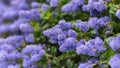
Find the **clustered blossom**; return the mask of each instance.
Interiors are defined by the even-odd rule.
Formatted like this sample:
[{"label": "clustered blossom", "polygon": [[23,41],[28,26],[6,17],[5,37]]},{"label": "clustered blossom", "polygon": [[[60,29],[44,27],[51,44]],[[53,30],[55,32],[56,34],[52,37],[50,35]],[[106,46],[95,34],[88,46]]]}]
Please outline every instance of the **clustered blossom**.
[{"label": "clustered blossom", "polygon": [[62,7],[62,11],[67,13],[68,12],[74,12],[81,9],[82,6],[85,2],[85,0],[71,0],[70,3],[67,4]]},{"label": "clustered blossom", "polygon": [[104,0],[88,0],[88,4],[85,4],[85,0],[71,0],[70,2],[62,7],[62,11],[65,12],[75,12],[82,9],[83,11],[90,12],[90,15],[93,16],[97,16],[102,12],[106,10],[106,6]]},{"label": "clustered blossom", "polygon": [[104,44],[103,40],[98,37],[94,38],[96,39],[89,40],[88,42],[84,42],[86,43],[84,44],[79,45],[76,49],[77,49],[76,53],[77,51],[77,54],[86,54],[90,56],[95,56],[95,57],[99,56],[99,53],[104,52],[106,49],[104,45]]},{"label": "clustered blossom", "polygon": [[[73,24],[69,23],[71,22],[67,22],[64,20],[60,20],[58,24],[58,25],[55,26],[51,28],[46,30],[43,32],[44,36],[48,36],[46,37],[50,38],[50,42],[54,44],[56,44],[56,43],[60,45],[59,49],[61,52],[65,52],[69,50],[72,50],[76,48],[77,49],[77,53],[80,54],[86,54],[90,56],[94,56],[96,57],[100,55],[98,54],[106,50],[106,48],[104,46],[104,41],[98,37],[97,37],[94,39],[87,41],[89,42],[83,42],[85,43],[79,46],[79,44],[81,43],[77,42],[77,34],[75,30],[73,28]],[[93,18],[90,18],[88,22],[82,22],[81,20],[77,20],[76,27],[80,29],[84,32],[87,32],[90,28],[90,27],[94,29],[95,30],[97,30],[101,28],[106,28],[109,23],[110,23],[109,20],[110,20],[108,16],[103,16],[105,17],[102,17],[98,19],[97,17]]]},{"label": "clustered blossom", "polygon": [[[19,63],[20,59],[25,59],[23,58],[27,56],[25,55],[28,55],[27,57],[31,56],[30,55],[33,56],[34,62],[32,60],[31,62],[27,61],[29,63],[31,63],[31,67],[35,62],[39,61],[44,54],[45,56],[45,52],[41,47],[41,45],[28,45],[21,51],[23,52],[19,52],[19,50],[21,50],[24,44],[25,43],[26,43],[23,36],[11,36],[9,37],[5,39],[6,38],[1,38],[0,41],[0,60],[1,64],[0,62],[0,67],[7,68],[9,68],[9,65],[11,67],[12,66],[13,67],[20,68],[20,67]],[[24,68],[29,68],[25,66],[27,65],[26,62],[23,62],[23,64]],[[36,55],[39,56],[37,60],[37,58]],[[32,54],[31,52],[32,50]],[[3,64],[4,61],[4,65]],[[1,66],[2,64],[3,66]],[[35,60],[36,58],[36,61]]]},{"label": "clustered blossom", "polygon": [[77,20],[76,23],[76,27],[82,30],[83,32],[87,32],[90,28],[90,27],[94,29],[96,31],[101,28],[106,27],[107,27],[108,24],[110,24],[110,20],[109,16],[103,16],[105,17],[97,18],[98,17],[89,18],[88,22],[84,22],[80,20]]},{"label": "clustered blossom", "polygon": [[108,24],[110,24],[110,20],[109,16],[105,16],[100,18],[95,17],[93,18],[89,18],[88,25],[89,23],[89,26],[95,30],[97,30],[104,27],[107,27]]},{"label": "clustered blossom", "polygon": [[[104,46],[104,41],[98,37],[97,37],[94,39],[87,41],[89,42],[83,42],[85,43],[81,45],[80,46],[78,41],[77,43],[76,37],[77,39],[77,34],[75,30],[74,32],[73,28],[72,30],[73,26],[71,23],[67,22],[64,21],[66,20],[63,20],[59,21],[59,24],[50,29],[47,29],[47,30],[43,32],[44,36],[48,36],[46,37],[50,38],[50,42],[54,44],[57,43],[60,45],[59,49],[61,52],[65,52],[69,50],[73,50],[73,49],[77,48],[77,53],[80,54],[86,54],[90,56],[99,56],[99,52],[100,53],[106,50],[106,48]],[[82,30],[84,31],[88,31],[90,26],[89,27],[89,23],[85,22],[80,21],[82,20],[77,20],[77,22],[76,26]],[[109,19],[109,17],[105,16],[107,17],[100,18],[100,19],[96,21],[100,21],[102,18],[103,20],[97,24],[99,24],[99,28],[101,25],[101,27],[105,27],[107,24],[105,23],[109,23]],[[84,25],[84,26],[81,24],[87,24],[86,26]],[[105,20],[104,19],[105,18],[106,18]],[[108,19],[107,21],[106,19],[107,19]],[[85,28],[86,27],[88,28]]]},{"label": "clustered blossom", "polygon": [[[13,67],[20,68],[20,64],[19,63],[20,59],[23,59],[23,61],[24,61],[24,56],[25,57],[28,55],[29,58],[30,54],[34,54],[30,56],[35,56],[32,58],[36,57],[36,55],[40,56],[38,57],[38,61],[37,59],[36,62],[39,61],[42,56],[45,55],[45,51],[41,48],[41,45],[28,45],[21,51],[23,52],[17,51],[21,49],[22,49],[23,45],[25,42],[24,37],[22,36],[13,36],[9,37],[5,39],[6,38],[1,38],[0,41],[0,63],[1,61],[0,66],[3,65],[4,67],[2,68],[6,68]],[[28,68],[24,66],[26,63],[27,62],[24,62],[23,63],[24,68]],[[30,61],[32,62],[31,67],[34,62]],[[33,53],[30,52],[31,50],[32,52]],[[4,61],[4,66],[3,64]],[[36,52],[37,51],[39,52]]]},{"label": "clustered blossom", "polygon": [[[113,28],[109,26],[110,22],[110,17],[108,16],[98,17],[101,13],[107,9],[106,5],[104,0],[88,0],[88,1],[86,4],[85,0],[71,0],[71,1],[63,6],[62,7],[62,11],[66,13],[73,12],[77,12],[75,11],[81,10],[85,12],[89,12],[91,17],[89,17],[88,21],[76,20],[76,23],[72,24],[69,22],[64,21],[66,20],[60,20],[58,24],[51,28],[46,30],[43,32],[44,36],[48,36],[46,37],[50,38],[50,42],[53,44],[58,44],[59,46],[59,51],[64,52],[69,51],[67,50],[72,50],[76,49],[77,54],[81,54],[90,56],[95,57],[99,57],[101,53],[103,53],[106,49],[106,47],[104,45],[104,40],[99,37],[98,38],[99,34],[99,29],[104,28],[106,29],[106,32],[105,32],[108,36],[111,33],[112,29]],[[90,29],[91,31],[91,29],[95,31],[97,36],[93,39],[88,40],[87,42],[83,39],[82,38],[79,42],[77,38],[78,36],[76,35],[78,35],[76,31],[74,29],[74,24],[78,29],[79,29],[83,32],[89,32]],[[95,63],[89,63],[89,60],[88,63],[80,63],[79,67],[77,68],[93,68],[93,64]],[[49,2],[52,0],[46,0]],[[103,68],[105,67],[102,67],[102,63],[100,66]]]},{"label": "clustered blossom", "polygon": [[115,51],[119,51],[120,49],[120,44],[119,46],[120,42],[119,43],[120,39],[120,36],[116,36],[118,37],[113,37],[109,38],[109,46]]},{"label": "clustered blossom", "polygon": [[[60,52],[66,52],[70,50],[76,50],[76,54],[87,55],[93,58],[89,60],[85,63],[80,63],[78,67],[79,68],[94,68],[95,65],[102,67],[100,68],[105,68],[103,64],[99,63],[99,59],[102,57],[99,58],[100,54],[104,53],[104,52],[108,48],[104,46],[106,42],[104,42],[105,38],[103,35],[102,39],[99,33],[99,29],[103,28],[107,29],[102,31],[106,33],[105,37],[106,36],[109,36],[114,28],[113,29],[110,22],[110,16],[104,16],[100,15],[107,9],[106,1],[108,4],[111,0],[72,0],[68,3],[61,6],[60,2],[62,1],[60,0],[46,0],[49,4],[50,5],[40,3],[35,1],[36,0],[0,0],[0,68],[22,68],[20,67],[27,68],[40,68],[38,64],[37,64],[45,54],[45,50],[43,49],[41,44],[33,44],[35,40],[33,32],[34,32],[34,29],[31,24],[32,22],[30,21],[35,21],[40,22],[42,18],[41,17],[41,10],[46,11],[50,9],[51,7],[54,11],[53,16],[56,17],[57,15],[57,10],[60,8],[63,13],[72,13],[76,12],[80,10],[82,12],[87,12],[91,17],[88,18],[88,21],[82,21],[82,19],[76,20],[76,23],[67,22],[64,20],[60,20],[57,25],[44,31],[43,30],[43,35],[48,37],[50,42],[53,44],[58,44],[60,48],[58,48]],[[113,51],[118,52],[120,51],[120,36],[116,36],[118,37],[110,37],[108,41],[108,45]],[[90,31],[90,30],[94,30],[96,33],[98,35],[91,39],[87,37],[88,41],[80,37],[79,42],[78,39],[79,35],[79,30],[77,33],[77,29],[78,29],[82,30],[81,31],[86,33]],[[113,68],[120,68],[120,54],[118,53],[111,57],[108,64]],[[119,8],[116,12],[116,18],[117,16],[119,20],[120,18],[120,11]],[[114,22],[113,25],[114,27]]]},{"label": "clustered blossom", "polygon": [[[20,31],[26,36],[28,34],[33,32],[33,29],[31,25],[28,23],[31,23],[29,22],[33,20],[40,21],[40,12],[38,8],[39,6],[39,4],[33,1],[33,2],[30,3],[32,4],[28,4],[28,2],[26,0],[22,1],[18,0],[14,1],[15,0],[12,0],[8,2],[10,5],[11,6],[7,6],[6,2],[2,2],[1,0],[1,5],[3,6],[0,6],[5,8],[3,10],[1,7],[0,11],[1,9],[0,14],[1,19],[0,26],[0,35],[4,34],[9,32],[16,33],[19,31]],[[7,23],[6,20],[9,20]],[[33,8],[30,8],[31,7]]]},{"label": "clustered blossom", "polygon": [[[41,57],[45,55],[45,51],[42,49],[41,45],[33,44],[30,43],[34,43],[34,33],[33,35],[34,29],[30,23],[32,20],[40,22],[39,21],[41,20],[40,15],[40,11],[39,9],[40,5],[39,3],[35,1],[23,0],[1,0],[0,3],[0,68],[22,68],[20,67],[29,68],[38,68],[36,64],[35,63],[39,61],[41,58]],[[27,49],[27,54],[23,52]],[[6,35],[7,32],[10,35]],[[30,64],[29,67],[26,65]],[[31,60],[27,58],[29,58],[30,56]],[[32,45],[27,45],[27,44],[31,44]],[[31,52],[28,50],[33,51]],[[3,36],[4,34],[5,36],[5,37]],[[34,52],[34,54],[32,53],[33,52]],[[29,60],[31,61],[26,61]],[[26,56],[26,60],[25,58]]]},{"label": "clustered blossom", "polygon": [[112,68],[119,68],[120,66],[120,54],[118,54],[114,55],[114,56],[110,58],[109,64],[111,67]]},{"label": "clustered blossom", "polygon": [[104,0],[88,0],[88,4],[87,5],[83,5],[82,10],[85,11],[90,12],[90,15],[93,16],[97,16],[102,12],[105,10],[106,10],[106,6],[104,2]]},{"label": "clustered blossom", "polygon": [[40,45],[28,45],[22,50],[23,60],[23,67],[25,68],[29,68],[33,66],[35,62],[38,62],[41,58],[41,57],[45,55],[45,51],[42,49]]},{"label": "clustered blossom", "polygon": [[78,67],[79,68],[94,68],[95,65],[97,65],[101,67],[101,68],[105,68],[104,64],[103,66],[102,63],[99,63],[99,59],[97,58],[90,58],[92,59],[88,60],[88,62],[84,63],[80,63]]},{"label": "clustered blossom", "polygon": [[60,20],[58,25],[54,26],[54,27],[43,32],[44,36],[46,36],[50,38],[50,42],[54,44],[54,43],[58,43],[60,47],[59,50],[62,52],[69,51],[67,50],[72,50],[76,48],[76,45],[77,41],[76,43],[77,34],[73,29],[72,30],[73,26],[71,23],[67,22],[64,20]]}]

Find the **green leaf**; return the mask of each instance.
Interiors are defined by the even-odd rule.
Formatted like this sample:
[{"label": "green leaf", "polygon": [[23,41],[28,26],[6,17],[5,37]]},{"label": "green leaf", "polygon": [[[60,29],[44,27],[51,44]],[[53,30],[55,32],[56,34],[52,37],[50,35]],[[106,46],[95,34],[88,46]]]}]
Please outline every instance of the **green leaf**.
[{"label": "green leaf", "polygon": [[48,11],[45,11],[41,13],[41,15],[42,19],[46,20],[50,19],[50,18],[52,15],[52,13]]},{"label": "green leaf", "polygon": [[115,21],[111,21],[112,27],[113,27],[113,31],[118,32],[120,31],[120,24],[118,23],[113,22]]},{"label": "green leaf", "polygon": [[67,66],[67,68],[73,68],[73,62],[69,59],[68,59],[66,64]]}]

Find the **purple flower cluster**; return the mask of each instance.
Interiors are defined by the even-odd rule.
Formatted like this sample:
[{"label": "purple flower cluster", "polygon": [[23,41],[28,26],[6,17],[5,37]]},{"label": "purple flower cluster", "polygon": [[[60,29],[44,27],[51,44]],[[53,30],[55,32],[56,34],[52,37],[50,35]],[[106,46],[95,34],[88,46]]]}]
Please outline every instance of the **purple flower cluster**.
[{"label": "purple flower cluster", "polygon": [[[13,67],[18,68],[20,68],[19,60],[20,61],[22,60],[23,61],[23,65],[21,65],[25,68],[31,68],[31,66],[33,66],[35,62],[38,62],[41,58],[41,57],[45,55],[45,51],[42,49],[41,45],[27,45],[24,49],[23,46],[25,42],[26,44],[24,37],[22,36],[11,36],[9,37],[5,39],[6,38],[1,38],[0,41],[0,66],[3,65],[4,67],[5,68]],[[23,50],[21,51],[18,50]],[[4,62],[4,66],[3,64]]]},{"label": "purple flower cluster", "polygon": [[97,18],[98,17],[89,18],[88,22],[84,22],[80,20],[77,20],[76,23],[76,27],[82,30],[83,32],[87,32],[90,28],[90,27],[94,29],[96,31],[101,28],[106,27],[107,27],[108,24],[110,24],[110,20],[109,16],[103,16],[105,17]]},{"label": "purple flower cluster", "polygon": [[104,66],[100,66],[102,65],[97,61],[99,61],[98,58],[93,58],[88,61],[89,62],[84,63],[80,63],[78,67],[79,68],[94,68],[95,65],[97,65],[101,67],[102,68],[104,68]]},{"label": "purple flower cluster", "polygon": [[45,51],[42,49],[40,45],[28,45],[22,50],[23,60],[23,67],[25,68],[29,68],[33,66],[35,62],[38,62],[41,58],[41,57],[45,55]]},{"label": "purple flower cluster", "polygon": [[119,68],[120,66],[120,54],[118,54],[114,55],[114,56],[110,58],[109,64],[111,67],[112,68]]},{"label": "purple flower cluster", "polygon": [[82,6],[85,2],[85,0],[71,0],[70,2],[62,7],[62,11],[65,12],[74,12],[81,9]]},{"label": "purple flower cluster", "polygon": [[72,50],[76,48],[76,45],[77,41],[76,43],[77,34],[73,29],[72,30],[73,26],[71,23],[67,22],[64,21],[66,20],[60,20],[58,25],[57,25],[54,27],[43,32],[44,36],[48,36],[46,37],[50,38],[50,42],[54,44],[54,43],[58,43],[60,46],[59,50],[62,52],[69,51],[67,50]]},{"label": "purple flower cluster", "polygon": [[94,38],[96,39],[92,39],[87,42],[84,43],[86,44],[79,44],[76,49],[78,50],[76,50],[77,54],[86,54],[90,56],[96,56],[94,57],[100,56],[98,55],[106,50],[106,49],[104,45],[104,44],[103,40],[98,37]]},{"label": "purple flower cluster", "polygon": [[119,46],[120,42],[119,43],[120,39],[120,36],[118,36],[114,38],[114,37],[109,38],[109,46],[115,51],[119,51],[120,49],[120,44]]},{"label": "purple flower cluster", "polygon": [[25,43],[24,41],[24,37],[22,36],[12,36],[10,37],[9,37],[5,39],[6,38],[1,38],[0,41],[0,67],[7,68],[12,68],[12,67],[16,68],[20,68],[20,65],[18,64],[18,60],[19,62],[22,57],[22,54],[17,50],[19,49],[23,46],[21,45]]},{"label": "purple flower cluster", "polygon": [[32,8],[39,8],[40,4],[37,2],[32,2],[31,5]]},{"label": "purple flower cluster", "polygon": [[[40,12],[39,8],[40,4],[32,0],[1,0],[0,3],[0,68],[22,68],[20,67],[29,68],[38,68],[37,65],[34,64],[39,61],[42,56],[45,55],[45,51],[41,48],[41,45],[27,45],[29,42],[29,44],[34,42],[34,33],[33,35],[34,30],[32,26],[31,24],[30,26],[30,22],[34,20],[39,22],[40,20]],[[27,67],[28,64],[31,67]],[[23,62],[23,65],[20,64]],[[6,34],[7,32],[7,36]],[[5,34],[5,38],[4,36]],[[26,53],[27,51],[27,55]]]},{"label": "purple flower cluster", "polygon": [[[21,30],[19,28],[21,24],[23,24],[28,23],[29,25],[29,22],[33,20],[40,21],[40,12],[38,8],[37,6],[36,8],[36,2],[33,1],[33,2],[29,4],[30,3],[26,1],[28,0],[21,0],[23,1],[19,0],[15,0],[17,1],[12,0],[8,0],[8,2],[6,2],[0,1],[0,11],[1,9],[0,14],[0,18],[1,16],[0,23],[0,34],[3,34],[9,32],[15,32]],[[9,3],[10,5],[9,6],[5,3]],[[8,20],[7,22],[5,21]],[[33,8],[30,8],[31,7]]]},{"label": "purple flower cluster", "polygon": [[104,27],[107,27],[108,24],[110,24],[110,20],[109,16],[105,16],[100,18],[95,17],[93,18],[89,18],[88,25],[89,23],[89,26],[95,30],[97,30]]},{"label": "purple flower cluster", "polygon": [[[17,1],[12,0],[8,0],[8,2],[0,1],[0,6],[1,4],[0,8],[1,12],[0,10],[0,18],[1,16],[0,25],[0,35],[2,35],[6,33],[10,32],[14,35],[15,33],[15,35],[19,33],[18,32],[19,30],[22,34],[23,35],[24,35],[26,39],[26,43],[27,42],[29,43],[34,42],[34,35],[32,34],[34,30],[33,31],[33,27],[30,25],[30,21],[34,20],[39,21],[40,21],[40,16],[39,3],[38,3],[34,1],[30,1],[30,2],[26,0],[21,0],[23,1],[19,0],[15,0]],[[8,7],[6,3],[9,3],[9,5]],[[5,21],[8,20],[7,22]]]},{"label": "purple flower cluster", "polygon": [[106,6],[104,0],[88,0],[88,4],[85,4],[85,0],[71,0],[70,2],[62,7],[62,11],[65,12],[76,12],[77,10],[81,10],[82,8],[83,11],[90,12],[90,15],[95,17],[96,16],[97,16],[102,12],[105,10],[106,10]]},{"label": "purple flower cluster", "polygon": [[[0,0],[0,68],[22,68],[20,67],[29,68],[39,68],[39,65],[37,65],[37,62],[39,62],[41,58],[45,55],[45,51],[41,46],[40,44],[30,44],[35,42],[33,41],[35,40],[33,32],[34,32],[34,29],[31,24],[32,22],[30,21],[35,21],[40,22],[41,20],[40,16],[41,16],[39,8],[41,5],[42,10],[46,11],[47,9],[48,11],[49,7],[47,4],[41,4],[33,0]],[[51,39],[49,41],[53,44],[58,44],[59,46],[59,51],[64,52],[66,52],[70,50],[75,50],[76,48],[76,53],[79,54],[87,55],[91,57],[97,57],[106,50],[105,46],[104,45],[104,41],[99,37],[97,37],[93,39],[91,39],[86,42],[84,39],[80,38],[82,40],[78,41],[77,36],[78,35],[76,31],[75,30],[74,26],[71,22],[67,22],[64,20],[60,20],[58,23],[58,24],[51,28],[46,30],[43,32],[44,36],[46,36]],[[75,26],[81,30],[82,31],[87,33],[90,29],[91,28],[95,30],[97,33],[100,28],[106,28],[109,30],[105,33],[108,34],[109,34],[111,30],[111,28],[108,28],[110,23],[110,16],[98,17],[98,15],[107,9],[104,0],[71,0],[69,3],[63,6],[62,7],[62,11],[67,13],[71,12],[75,12],[79,10],[86,11],[84,12],[89,12],[91,17],[88,20],[88,21],[77,20],[75,24]],[[120,49],[119,40],[120,42],[120,36],[118,36],[109,39],[109,46],[115,51],[119,51]],[[77,68],[93,68],[95,64],[96,65],[99,65],[98,61],[100,61],[96,58],[92,58],[86,63],[80,63],[79,67]],[[116,56],[111,57],[109,64],[112,68],[119,68],[120,66],[119,54],[114,55]],[[61,0],[46,0],[52,8],[53,9],[57,7],[59,7],[60,1]],[[116,13],[116,15],[120,20],[120,11],[119,9]],[[53,14],[55,17],[57,13],[56,11],[58,10],[55,10]],[[100,67],[103,68],[105,67]],[[106,0],[108,1],[110,0]]]},{"label": "purple flower cluster", "polygon": [[[100,53],[106,50],[105,46],[104,48],[104,44],[103,40],[98,37],[89,41],[85,43],[84,41],[81,42],[85,44],[83,44],[80,46],[79,45],[81,41],[79,42],[77,42],[77,34],[75,30],[73,28],[73,24],[72,24],[69,22],[65,22],[65,20],[60,20],[58,25],[57,25],[52,28],[48,29],[43,32],[44,36],[48,36],[46,37],[50,38],[50,42],[54,44],[58,43],[60,45],[59,49],[61,52],[65,52],[69,50],[72,50],[76,48],[77,47],[77,51],[78,54],[86,54],[90,56],[98,56],[99,54]],[[90,27],[94,29],[96,31],[101,28],[106,27],[107,27],[107,26],[110,22],[109,23],[110,19],[108,16],[103,16],[105,17],[102,17],[98,19],[97,17],[93,18],[90,18],[88,22],[83,22],[80,20],[75,21],[78,23],[75,24],[77,28],[81,29],[83,32],[87,32],[90,28]],[[78,46],[79,46],[78,48],[77,45]]]},{"label": "purple flower cluster", "polygon": [[104,0],[88,0],[88,4],[83,6],[82,9],[84,11],[90,12],[90,15],[93,16],[98,16],[99,14],[100,13],[104,11],[105,9],[106,11],[106,6],[104,2]]},{"label": "purple flower cluster", "polygon": [[[0,63],[1,61],[0,65],[6,66],[5,68],[9,67],[10,65],[10,67],[13,66],[13,67],[18,66],[18,68],[19,68],[19,64],[16,63],[19,63],[20,59],[24,59],[22,60],[25,61],[25,60],[27,61],[25,62],[23,62],[23,66],[27,64],[25,63],[28,62],[29,63],[29,61],[26,60],[28,58],[29,57],[31,57],[31,60],[30,60],[32,64],[40,60],[40,59],[44,54],[45,56],[45,52],[41,47],[41,45],[28,45],[21,51],[23,52],[19,52],[19,50],[21,50],[23,46],[21,45],[24,45],[25,41],[23,36],[11,36],[5,39],[3,38],[0,39]],[[23,68],[27,68],[29,67],[25,67]],[[4,62],[4,65],[3,64],[2,62]],[[25,59],[25,57],[27,58]]]}]

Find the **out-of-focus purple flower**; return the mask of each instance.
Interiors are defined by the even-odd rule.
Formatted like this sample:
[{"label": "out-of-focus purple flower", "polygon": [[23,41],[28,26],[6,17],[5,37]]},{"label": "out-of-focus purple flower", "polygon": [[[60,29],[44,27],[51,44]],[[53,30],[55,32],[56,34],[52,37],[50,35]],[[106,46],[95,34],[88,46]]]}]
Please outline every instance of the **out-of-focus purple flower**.
[{"label": "out-of-focus purple flower", "polygon": [[0,25],[0,34],[2,34],[6,33],[10,31],[10,25],[8,24],[6,25]]},{"label": "out-of-focus purple flower", "polygon": [[116,15],[120,20],[120,10],[117,10]]},{"label": "out-of-focus purple flower", "polygon": [[15,49],[14,46],[13,46],[9,44],[2,44],[0,48],[0,50],[4,50],[8,52],[10,52],[14,50]]},{"label": "out-of-focus purple flower", "polygon": [[33,28],[30,24],[26,23],[25,24],[21,24],[19,28],[23,33],[29,33],[33,32]]},{"label": "out-of-focus purple flower", "polygon": [[40,15],[40,10],[38,9],[31,9],[30,12],[31,15],[30,15],[32,18],[32,20],[40,21],[41,20]]},{"label": "out-of-focus purple flower", "polygon": [[18,8],[22,10],[26,10],[29,9],[29,5],[27,3],[23,2],[22,2],[18,4]]},{"label": "out-of-focus purple flower", "polygon": [[42,9],[46,11],[47,10],[49,9],[49,6],[46,4],[42,4]]},{"label": "out-of-focus purple flower", "polygon": [[17,65],[8,65],[8,68],[19,68],[20,66],[16,64]]},{"label": "out-of-focus purple flower", "polygon": [[109,38],[109,46],[115,51],[119,51],[120,49],[120,44],[119,46],[120,42],[119,43],[120,39],[120,36],[118,36],[114,38],[114,37]]},{"label": "out-of-focus purple flower", "polygon": [[19,11],[18,15],[19,13],[19,18],[23,19],[32,20],[34,18],[31,16],[31,12],[26,10],[23,10]]},{"label": "out-of-focus purple flower", "polygon": [[118,54],[114,55],[114,56],[110,58],[109,65],[113,68],[119,68],[120,66],[120,54]]},{"label": "out-of-focus purple flower", "polygon": [[31,5],[32,8],[38,8],[39,7],[39,3],[37,2],[32,2]]},{"label": "out-of-focus purple flower", "polygon": [[6,11],[3,15],[3,19],[13,20],[17,18],[18,14],[18,11],[16,10],[9,10],[11,11]]},{"label": "out-of-focus purple flower", "polygon": [[35,42],[34,41],[34,35],[32,34],[28,34],[24,36],[26,37],[25,38],[26,42],[31,43]]},{"label": "out-of-focus purple flower", "polygon": [[62,11],[67,13],[68,12],[75,12],[81,9],[82,5],[84,4],[85,0],[71,0],[70,2],[62,7]]},{"label": "out-of-focus purple flower", "polygon": [[59,0],[51,0],[50,2],[50,6],[53,7],[57,7],[59,4]]},{"label": "out-of-focus purple flower", "polygon": [[24,37],[22,35],[18,35],[18,37],[16,34],[15,36],[11,36],[5,39],[5,42],[12,45],[16,47],[20,47],[25,41],[24,42]]}]

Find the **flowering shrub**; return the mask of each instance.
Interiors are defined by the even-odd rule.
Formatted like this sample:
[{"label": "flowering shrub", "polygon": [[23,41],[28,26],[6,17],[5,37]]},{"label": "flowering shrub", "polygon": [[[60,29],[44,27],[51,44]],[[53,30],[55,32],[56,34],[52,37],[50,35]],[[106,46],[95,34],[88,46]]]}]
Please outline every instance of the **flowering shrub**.
[{"label": "flowering shrub", "polygon": [[120,0],[0,0],[0,68],[120,68],[120,31],[120,4]]}]

